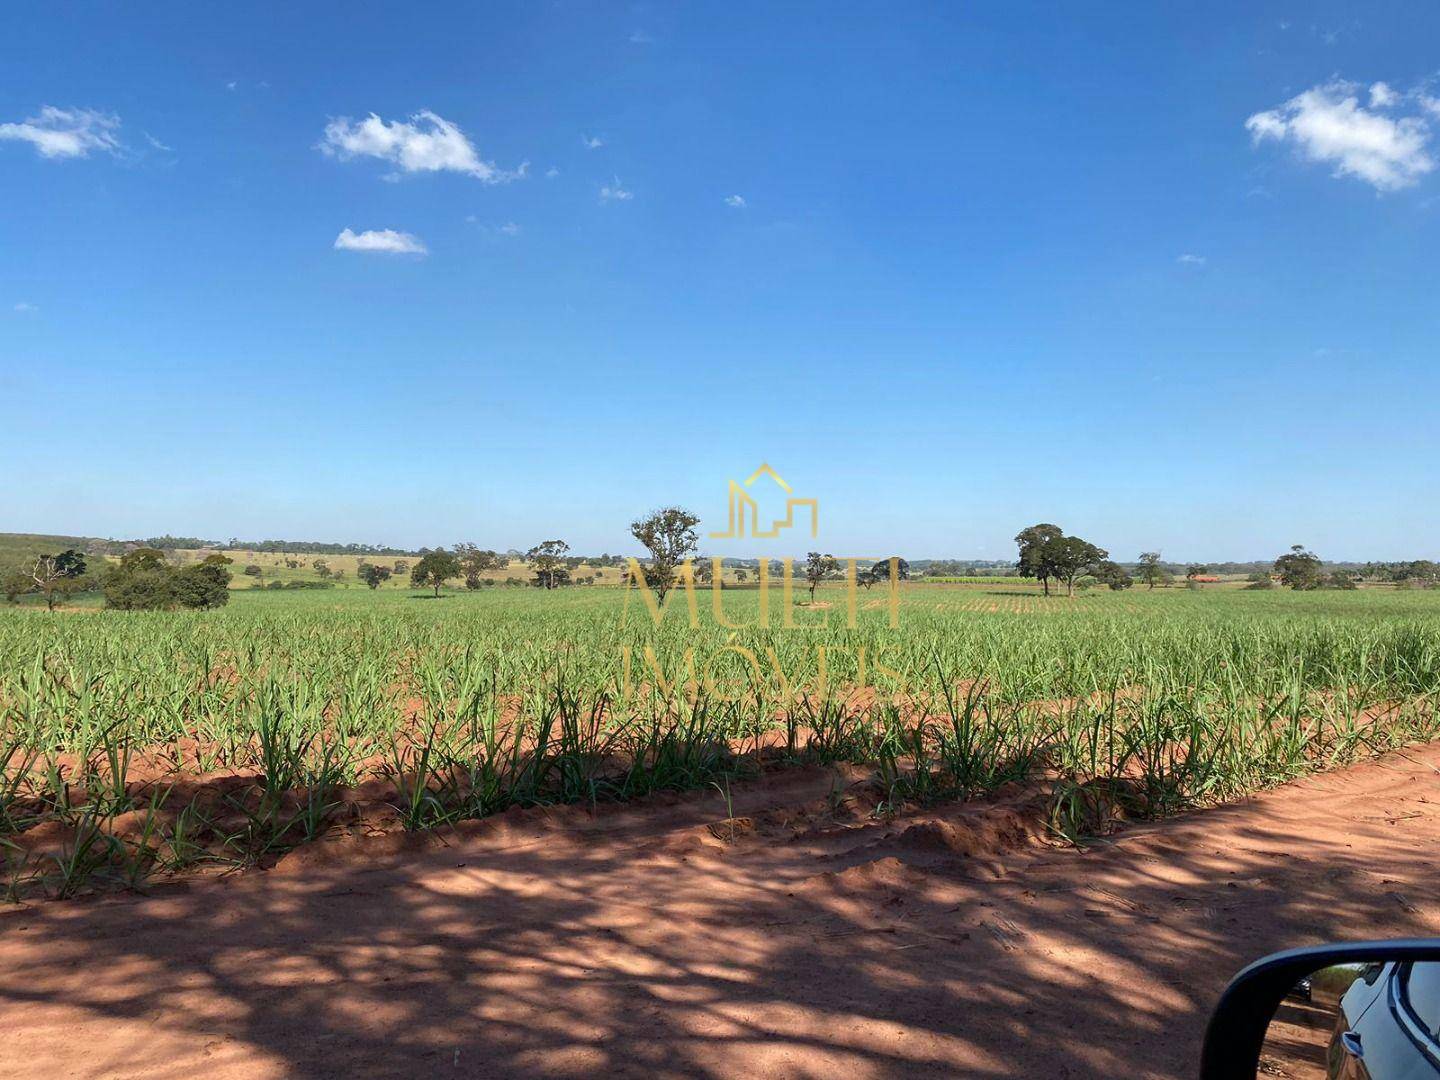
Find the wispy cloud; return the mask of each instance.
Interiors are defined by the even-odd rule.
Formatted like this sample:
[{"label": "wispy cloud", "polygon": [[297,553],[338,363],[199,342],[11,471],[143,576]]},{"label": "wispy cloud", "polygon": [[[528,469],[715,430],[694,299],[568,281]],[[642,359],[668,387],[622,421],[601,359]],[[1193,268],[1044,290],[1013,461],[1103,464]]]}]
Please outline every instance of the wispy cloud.
[{"label": "wispy cloud", "polygon": [[1411,186],[1436,166],[1429,152],[1430,128],[1422,115],[1391,115],[1386,112],[1413,99],[1424,109],[1424,95],[1399,95],[1385,83],[1374,83],[1369,90],[1369,108],[1359,103],[1360,85],[1336,79],[1302,92],[1280,106],[1250,116],[1244,124],[1256,144],[1269,140],[1293,145],[1306,160],[1333,165],[1335,176],[1355,177],[1383,192]]},{"label": "wispy cloud", "polygon": [[520,234],[522,230],[520,225],[512,221],[503,223],[498,227],[498,231],[507,236],[516,236]]},{"label": "wispy cloud", "polygon": [[47,105],[42,107],[38,115],[17,123],[0,123],[0,140],[29,142],[42,157],[49,159],[83,158],[96,151],[119,155],[124,149],[117,135],[121,123],[117,116],[88,109],[64,109]]},{"label": "wispy cloud", "polygon": [[1183,253],[1177,257],[1176,262],[1183,265],[1196,266],[1203,266],[1208,262],[1206,257],[1190,253]]},{"label": "wispy cloud", "polygon": [[744,197],[738,194],[733,194],[724,198],[725,205],[733,208],[742,209],[747,207],[747,203]]},{"label": "wispy cloud", "polygon": [[603,185],[599,191],[599,198],[601,202],[616,201],[627,201],[633,199],[633,192],[622,187],[617,176],[611,184]]},{"label": "wispy cloud", "polygon": [[336,250],[377,253],[427,255],[429,249],[413,234],[390,229],[370,230],[356,233],[347,227],[337,237],[333,245]]},{"label": "wispy cloud", "polygon": [[1399,103],[1400,97],[1388,84],[1382,81],[1377,81],[1369,87],[1369,103],[1371,109],[1389,109]]},{"label": "wispy cloud", "polygon": [[17,313],[24,314],[34,313],[39,310],[34,304],[24,301],[13,304],[13,311]]},{"label": "wispy cloud", "polygon": [[341,160],[370,157],[390,162],[405,173],[448,171],[458,172],[488,183],[502,183],[524,177],[528,171],[528,161],[511,171],[502,170],[480,158],[473,144],[457,125],[428,110],[421,110],[405,121],[385,121],[373,112],[358,124],[345,117],[332,120],[326,127],[318,147],[323,153]]},{"label": "wispy cloud", "polygon": [[654,38],[643,30],[637,29],[632,31],[628,39],[631,44],[641,45],[654,44]]},{"label": "wispy cloud", "polygon": [[605,145],[604,141],[599,137],[595,136],[581,135],[581,144],[586,148],[592,150],[598,149]]},{"label": "wispy cloud", "polygon": [[547,179],[554,179],[560,175],[560,169],[552,166],[553,167],[548,168],[544,174]]}]

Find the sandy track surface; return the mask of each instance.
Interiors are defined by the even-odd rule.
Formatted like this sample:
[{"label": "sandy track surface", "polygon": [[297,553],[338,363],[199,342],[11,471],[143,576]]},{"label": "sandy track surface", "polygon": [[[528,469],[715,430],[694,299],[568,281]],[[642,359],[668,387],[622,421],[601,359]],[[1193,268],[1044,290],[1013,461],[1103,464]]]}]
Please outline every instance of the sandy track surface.
[{"label": "sandy track surface", "polygon": [[828,770],[791,772],[733,792],[733,823],[719,794],[588,815],[576,810],[509,814],[450,834],[444,846],[389,839],[313,846],[274,869],[139,897],[47,904],[0,913],[0,1077],[557,1076],[1193,1076],[1205,1016],[1228,976],[1254,956],[1279,948],[1341,938],[1440,934],[1440,745],[1432,745],[1202,813],[1131,828],[1082,854],[1029,841],[1034,803],[1025,795],[873,823]]}]

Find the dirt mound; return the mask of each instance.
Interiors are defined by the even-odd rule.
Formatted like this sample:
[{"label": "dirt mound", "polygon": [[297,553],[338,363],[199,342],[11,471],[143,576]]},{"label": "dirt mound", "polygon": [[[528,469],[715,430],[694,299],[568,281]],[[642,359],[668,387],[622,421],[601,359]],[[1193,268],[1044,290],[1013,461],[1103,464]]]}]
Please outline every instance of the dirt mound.
[{"label": "dirt mound", "polygon": [[999,855],[1025,847],[1043,834],[1047,803],[1037,799],[1024,809],[998,809],[953,820],[937,820],[917,823],[906,828],[895,840],[897,846],[910,850],[968,856]]},{"label": "dirt mound", "polygon": [[801,888],[806,890],[850,893],[880,890],[903,890],[919,886],[927,880],[924,872],[893,856],[888,856],[861,863],[841,871],[827,871],[801,882]]}]

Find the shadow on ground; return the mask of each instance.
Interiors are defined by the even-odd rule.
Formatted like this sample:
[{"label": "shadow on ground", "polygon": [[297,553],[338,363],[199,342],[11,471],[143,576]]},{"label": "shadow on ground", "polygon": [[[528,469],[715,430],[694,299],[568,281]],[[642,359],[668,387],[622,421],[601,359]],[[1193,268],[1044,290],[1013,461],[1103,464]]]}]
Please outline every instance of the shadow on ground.
[{"label": "shadow on ground", "polygon": [[[961,855],[904,828],[915,820],[962,820],[973,810],[954,806],[898,822],[731,837],[713,821],[725,815],[720,799],[626,812],[611,827],[462,840],[382,867],[347,862],[254,874],[145,897],[44,905],[0,915],[0,1023],[9,1045],[0,1075],[151,1076],[515,1076],[1193,1076],[1206,1014],[1230,974],[1261,952],[1322,940],[1440,933],[1434,869],[1440,830],[1439,748],[1432,748],[1279,790],[1241,804],[1137,828],[1086,853],[1049,848]],[[736,794],[737,814],[800,797],[759,791]]]}]

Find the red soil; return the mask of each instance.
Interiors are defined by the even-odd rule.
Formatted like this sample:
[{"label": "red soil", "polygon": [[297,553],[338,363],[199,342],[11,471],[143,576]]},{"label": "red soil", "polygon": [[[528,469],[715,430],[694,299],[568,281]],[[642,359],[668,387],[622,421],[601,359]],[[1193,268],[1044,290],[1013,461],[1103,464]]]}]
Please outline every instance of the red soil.
[{"label": "red soil", "polygon": [[876,822],[852,778],[821,769],[782,773],[733,791],[730,809],[718,793],[587,813],[578,808],[510,813],[436,837],[343,838],[299,848],[271,871],[170,885],[152,895],[44,904],[0,912],[0,1077],[557,1076],[825,1075],[1193,1076],[1206,1014],[1230,974],[1256,955],[1282,947],[1342,938],[1440,934],[1440,743],[1288,786],[1233,805],[1127,829],[1082,853],[1039,842],[1035,798],[1019,789],[994,800]]}]

